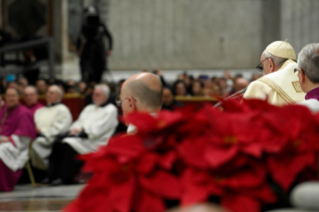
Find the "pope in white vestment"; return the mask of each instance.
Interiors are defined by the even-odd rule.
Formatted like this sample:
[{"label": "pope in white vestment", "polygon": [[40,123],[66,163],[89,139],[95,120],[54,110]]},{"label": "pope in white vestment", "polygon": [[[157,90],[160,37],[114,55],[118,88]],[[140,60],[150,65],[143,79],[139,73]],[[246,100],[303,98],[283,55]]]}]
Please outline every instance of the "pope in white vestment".
[{"label": "pope in white vestment", "polygon": [[292,104],[304,101],[305,97],[305,93],[302,90],[298,78],[294,73],[294,69],[298,68],[297,67],[297,63],[293,61],[297,59],[293,49],[289,43],[280,41],[276,41],[268,46],[262,55],[261,60],[261,65],[256,68],[263,70],[265,76],[251,83],[248,87],[243,97],[243,98],[248,99],[253,99],[253,98],[266,100],[271,104],[279,106],[287,104]]}]

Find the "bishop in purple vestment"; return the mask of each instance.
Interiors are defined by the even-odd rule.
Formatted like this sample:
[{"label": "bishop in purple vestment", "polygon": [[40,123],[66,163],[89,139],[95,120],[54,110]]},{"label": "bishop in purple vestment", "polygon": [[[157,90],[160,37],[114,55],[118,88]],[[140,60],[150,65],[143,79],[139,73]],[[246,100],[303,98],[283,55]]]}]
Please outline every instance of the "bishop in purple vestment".
[{"label": "bishop in purple vestment", "polygon": [[306,94],[305,101],[300,103],[300,104],[305,106],[309,108],[313,113],[319,112],[319,55],[319,43],[312,43],[314,44],[309,44],[304,47],[298,55],[298,69],[294,70],[296,75],[298,76],[301,88]]},{"label": "bishop in purple vestment", "polygon": [[36,131],[33,119],[33,116],[29,110],[25,107],[19,104],[19,95],[17,90],[13,88],[8,88],[5,95],[6,104],[1,108],[0,113],[0,191],[9,191],[13,190],[21,174],[21,169],[23,168],[29,157],[29,145],[31,140],[35,138],[36,134]]}]

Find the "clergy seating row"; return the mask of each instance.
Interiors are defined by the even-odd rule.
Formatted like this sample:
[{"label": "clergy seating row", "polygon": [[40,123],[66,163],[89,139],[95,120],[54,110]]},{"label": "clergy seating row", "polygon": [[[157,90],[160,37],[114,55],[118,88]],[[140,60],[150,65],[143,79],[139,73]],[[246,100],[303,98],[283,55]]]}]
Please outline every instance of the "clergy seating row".
[{"label": "clergy seating row", "polygon": [[[79,95],[72,95],[66,94],[62,101],[63,105],[64,104],[69,108],[73,118],[73,120],[77,120],[78,117],[82,110],[84,109],[85,105],[84,97],[83,97]],[[197,109],[201,108],[204,104],[209,104],[213,105],[217,103],[219,101],[215,98],[207,97],[182,97],[180,96],[175,98],[182,103],[187,107],[190,106],[190,107],[194,107]],[[46,103],[45,97],[41,96],[39,99],[39,102],[45,105]]]},{"label": "clergy seating row", "polygon": [[[73,96],[67,95],[63,98],[62,103],[64,104],[69,108],[72,114],[74,122],[79,116],[79,115],[84,108],[85,106],[84,98],[80,96]],[[205,104],[209,104],[214,105],[217,101],[218,100],[213,98],[197,97],[176,97],[177,100],[181,102],[186,106],[184,107],[192,107],[196,109],[202,108],[201,107]],[[31,184],[34,187],[38,186],[35,180],[34,175],[32,171],[30,163],[30,159],[26,163],[25,167],[27,170]],[[45,105],[46,103],[45,97],[39,97],[39,102]],[[31,143],[30,145],[30,154],[31,152]],[[20,101],[23,103],[23,100]]]}]

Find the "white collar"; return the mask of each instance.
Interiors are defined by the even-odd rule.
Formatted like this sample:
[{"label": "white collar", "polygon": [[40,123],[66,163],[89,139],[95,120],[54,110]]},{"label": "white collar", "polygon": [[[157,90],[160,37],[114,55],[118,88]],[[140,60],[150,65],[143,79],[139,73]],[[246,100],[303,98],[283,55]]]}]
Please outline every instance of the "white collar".
[{"label": "white collar", "polygon": [[130,124],[129,125],[127,129],[127,134],[134,134],[136,131],[136,127],[134,125]]},{"label": "white collar", "polygon": [[[137,131],[136,127],[132,124],[129,124],[127,130],[127,134],[133,134]],[[155,112],[152,113],[150,113],[150,115],[155,116],[158,114]]]}]

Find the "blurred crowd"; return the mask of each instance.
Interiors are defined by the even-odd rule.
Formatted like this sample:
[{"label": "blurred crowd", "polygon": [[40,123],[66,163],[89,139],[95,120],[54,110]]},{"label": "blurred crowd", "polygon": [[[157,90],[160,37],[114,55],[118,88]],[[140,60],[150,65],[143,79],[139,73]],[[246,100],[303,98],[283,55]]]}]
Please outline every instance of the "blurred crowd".
[{"label": "blurred crowd", "polygon": [[[262,74],[253,73],[251,79],[247,80],[242,74],[231,75],[229,70],[224,70],[224,76],[220,77],[215,76],[211,77],[204,75],[200,75],[196,77],[185,72],[177,77],[176,81],[168,83],[160,70],[154,70],[152,73],[156,74],[161,80],[164,87],[164,103],[165,101],[165,95],[176,96],[181,96],[212,97],[224,98],[237,92],[247,87],[249,83],[256,80],[262,76]],[[36,87],[39,95],[45,95],[49,86],[52,85],[58,85],[64,94],[76,96],[77,95],[86,97],[92,94],[95,83],[88,83],[81,81],[68,80],[64,81],[59,79],[52,78],[48,79],[40,78],[35,81],[34,85],[29,83],[27,79],[23,77],[17,78],[13,75],[9,75],[2,79],[0,87],[1,94],[4,94],[7,88],[11,87],[19,90],[22,95],[24,90],[28,85],[32,85]],[[110,83],[105,83],[110,87],[111,91],[114,95],[119,95],[121,87],[125,79],[121,79],[116,84]],[[91,104],[90,98],[86,99],[86,104]],[[143,70],[143,72],[147,72],[147,70]]]},{"label": "blurred crowd", "polygon": [[152,73],[154,73],[160,77],[163,85],[167,88],[171,90],[172,94],[175,96],[186,96],[209,97],[217,97],[224,98],[230,95],[247,87],[249,83],[256,80],[262,76],[262,74],[253,74],[250,80],[245,79],[242,74],[237,74],[234,76],[231,75],[229,70],[224,70],[224,77],[218,77],[216,76],[210,77],[206,75],[200,75],[197,77],[190,75],[185,72],[177,77],[177,80],[171,84],[167,83],[162,75],[160,70],[156,70]]}]

